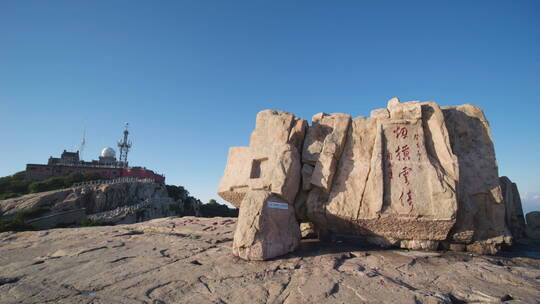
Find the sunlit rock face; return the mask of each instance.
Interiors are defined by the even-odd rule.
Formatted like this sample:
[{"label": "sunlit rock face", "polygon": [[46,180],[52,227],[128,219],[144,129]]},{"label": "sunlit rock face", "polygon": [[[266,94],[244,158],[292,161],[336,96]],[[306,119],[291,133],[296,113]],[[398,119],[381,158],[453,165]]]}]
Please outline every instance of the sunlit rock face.
[{"label": "sunlit rock face", "polygon": [[[413,101],[402,103],[394,97],[388,103],[386,108],[374,110],[369,117],[352,118],[348,115],[319,113],[313,116],[311,125],[289,113],[276,111],[263,111],[258,114],[256,128],[252,135],[249,147],[234,147],[230,149],[226,168],[218,192],[224,199],[241,208],[239,222],[260,220],[267,215],[265,202],[254,201],[256,197],[272,195],[288,205],[289,210],[294,208],[296,221],[281,220],[288,223],[270,233],[264,232],[255,234],[259,239],[252,243],[289,249],[279,251],[282,255],[295,247],[280,245],[278,239],[264,236],[284,232],[278,229],[292,230],[297,239],[297,230],[290,227],[298,222],[312,222],[320,234],[334,233],[359,235],[380,245],[416,249],[435,250],[442,244],[447,248],[460,248],[481,253],[496,253],[504,243],[511,243],[511,235],[505,223],[505,207],[489,126],[481,109],[472,105],[440,108],[436,103]],[[268,191],[267,195],[252,195],[245,201],[246,195],[253,191]],[[250,225],[239,225],[237,229],[255,229]],[[241,218],[243,214],[253,218],[249,221]],[[252,212],[242,212],[242,208],[250,208]],[[271,254],[257,259],[271,258]],[[246,259],[255,259],[253,255]]]},{"label": "sunlit rock face", "polygon": [[300,237],[300,229],[295,215],[293,203],[301,183],[301,158],[300,153],[307,125],[306,121],[286,112],[265,110],[260,112],[257,116],[256,127],[251,136],[249,147],[230,147],[226,169],[218,190],[220,196],[234,205],[240,208],[239,217],[233,244],[233,254],[248,260],[263,260],[288,253],[295,250],[299,243]]},{"label": "sunlit rock face", "polygon": [[243,200],[239,215],[233,243],[233,253],[242,258],[248,260],[264,260],[285,254],[294,251],[298,246],[301,235],[298,222],[296,220],[293,208],[289,208],[289,204],[267,191],[255,190],[253,191],[248,191]]},{"label": "sunlit rock face", "polygon": [[269,191],[282,197],[290,203],[294,201],[300,182],[300,172],[301,166],[300,153],[307,124],[305,120],[297,118],[290,113],[279,111],[264,110],[257,114],[256,127],[251,136],[249,147],[230,147],[226,168],[218,190],[218,194],[236,207],[240,207],[244,198],[248,191],[255,190]]},{"label": "sunlit rock face", "polygon": [[[458,173],[457,159],[452,152],[442,112],[436,104],[415,102],[401,103],[394,99],[389,102],[387,109],[376,110],[370,118],[359,117],[352,119],[343,117],[342,128],[335,122],[333,126],[327,125],[327,135],[310,137],[310,133],[320,124],[316,114],[304,144],[304,152],[314,145],[312,141],[322,142],[322,151],[316,159],[311,181],[311,186],[305,202],[306,217],[314,221],[317,226],[336,232],[382,237],[390,244],[406,240],[445,240],[455,221],[458,202],[456,193]],[[340,114],[332,114],[337,121]]]}]

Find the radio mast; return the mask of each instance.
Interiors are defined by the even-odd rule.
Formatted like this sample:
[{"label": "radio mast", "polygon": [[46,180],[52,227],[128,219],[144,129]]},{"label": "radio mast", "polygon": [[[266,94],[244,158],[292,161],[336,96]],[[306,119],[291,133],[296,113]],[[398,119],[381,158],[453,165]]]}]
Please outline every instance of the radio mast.
[{"label": "radio mast", "polygon": [[86,128],[84,128],[82,140],[81,141],[78,148],[79,156],[79,160],[83,161],[83,153],[85,148],[86,140],[85,141]]},{"label": "radio mast", "polygon": [[128,167],[128,163],[127,159],[128,153],[132,145],[132,142],[128,140],[129,131],[128,130],[129,123],[127,121],[125,124],[125,129],[123,132],[123,139],[118,141],[117,145],[119,149],[120,154],[119,159],[119,161],[123,167]]}]

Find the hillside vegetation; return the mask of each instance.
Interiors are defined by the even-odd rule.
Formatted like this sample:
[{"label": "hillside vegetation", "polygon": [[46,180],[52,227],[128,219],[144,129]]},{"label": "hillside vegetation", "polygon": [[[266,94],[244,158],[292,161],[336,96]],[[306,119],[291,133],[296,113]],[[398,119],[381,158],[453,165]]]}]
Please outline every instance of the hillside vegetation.
[{"label": "hillside vegetation", "polygon": [[184,207],[183,211],[178,210],[177,213],[180,216],[192,216],[196,215],[195,206],[199,206],[199,216],[204,217],[238,217],[238,209],[234,208],[234,209],[229,208],[226,204],[219,204],[216,200],[212,199],[206,204],[204,204],[198,199],[194,197],[190,196],[189,192],[182,186],[166,185],[167,190],[170,197],[176,200],[180,200],[184,202]]},{"label": "hillside vegetation", "polygon": [[217,201],[213,199],[211,199],[207,204],[203,204],[200,208],[200,212],[202,217],[238,217],[239,210],[236,208],[232,209],[230,208],[226,205],[217,203]]},{"label": "hillside vegetation", "polygon": [[102,179],[98,173],[86,173],[74,172],[68,175],[58,177],[54,177],[39,181],[32,182],[25,179],[25,172],[21,171],[10,176],[2,177],[0,179],[0,200],[10,198],[21,196],[27,194],[61,189],[70,187],[75,183],[86,181]]},{"label": "hillside vegetation", "polygon": [[166,187],[169,197],[173,198],[174,200],[183,202],[183,210],[178,209],[174,210],[178,216],[196,216],[196,210],[197,206],[201,205],[202,203],[198,198],[192,197],[188,191],[182,186],[166,185]]},{"label": "hillside vegetation", "polygon": [[[51,178],[35,182],[25,181],[25,172],[19,172],[13,175],[0,178],[0,200],[17,197],[27,194],[61,189],[70,187],[75,183],[86,181],[101,179],[100,175],[95,173],[87,173],[85,174],[77,172],[64,176]],[[238,217],[238,209],[231,209],[226,205],[217,203],[217,201],[212,199],[207,204],[203,204],[200,200],[192,196],[183,186],[169,185],[165,185],[168,196],[178,202],[178,205],[173,205],[169,206],[170,210],[179,217],[186,216],[215,217]],[[47,207],[36,207],[34,208],[20,211],[13,216],[0,216],[0,232],[9,231],[15,231],[36,230],[27,221],[48,214],[51,208]],[[98,226],[105,225],[110,223],[95,221],[85,219],[79,223],[79,226]]]}]

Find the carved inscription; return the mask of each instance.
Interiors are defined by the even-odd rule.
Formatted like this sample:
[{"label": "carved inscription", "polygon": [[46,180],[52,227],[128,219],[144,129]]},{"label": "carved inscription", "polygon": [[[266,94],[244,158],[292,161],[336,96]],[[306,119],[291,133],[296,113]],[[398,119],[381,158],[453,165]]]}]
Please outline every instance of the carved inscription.
[{"label": "carved inscription", "polygon": [[428,196],[429,191],[425,191],[429,186],[426,180],[422,163],[427,160],[425,147],[423,141],[423,135],[421,122],[411,122],[405,121],[401,123],[390,123],[383,126],[383,131],[385,142],[385,148],[383,158],[383,162],[385,193],[386,205],[392,206],[398,213],[407,214],[413,213],[419,200],[424,200],[429,199]]}]

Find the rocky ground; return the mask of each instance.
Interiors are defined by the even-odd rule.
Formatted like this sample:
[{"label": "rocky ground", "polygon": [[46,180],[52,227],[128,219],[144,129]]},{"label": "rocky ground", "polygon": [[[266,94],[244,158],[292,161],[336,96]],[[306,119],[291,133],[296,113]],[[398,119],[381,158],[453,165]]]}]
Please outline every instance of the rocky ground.
[{"label": "rocky ground", "polygon": [[311,240],[303,240],[299,251],[281,258],[263,262],[249,262],[233,257],[230,250],[236,219],[183,217],[158,219],[130,225],[84,228],[58,229],[42,231],[0,234],[0,303],[323,303],[479,303],[540,303],[540,260],[518,252],[510,253],[505,256],[480,256],[464,253],[423,252],[402,250],[381,250],[354,242],[324,244]]}]

